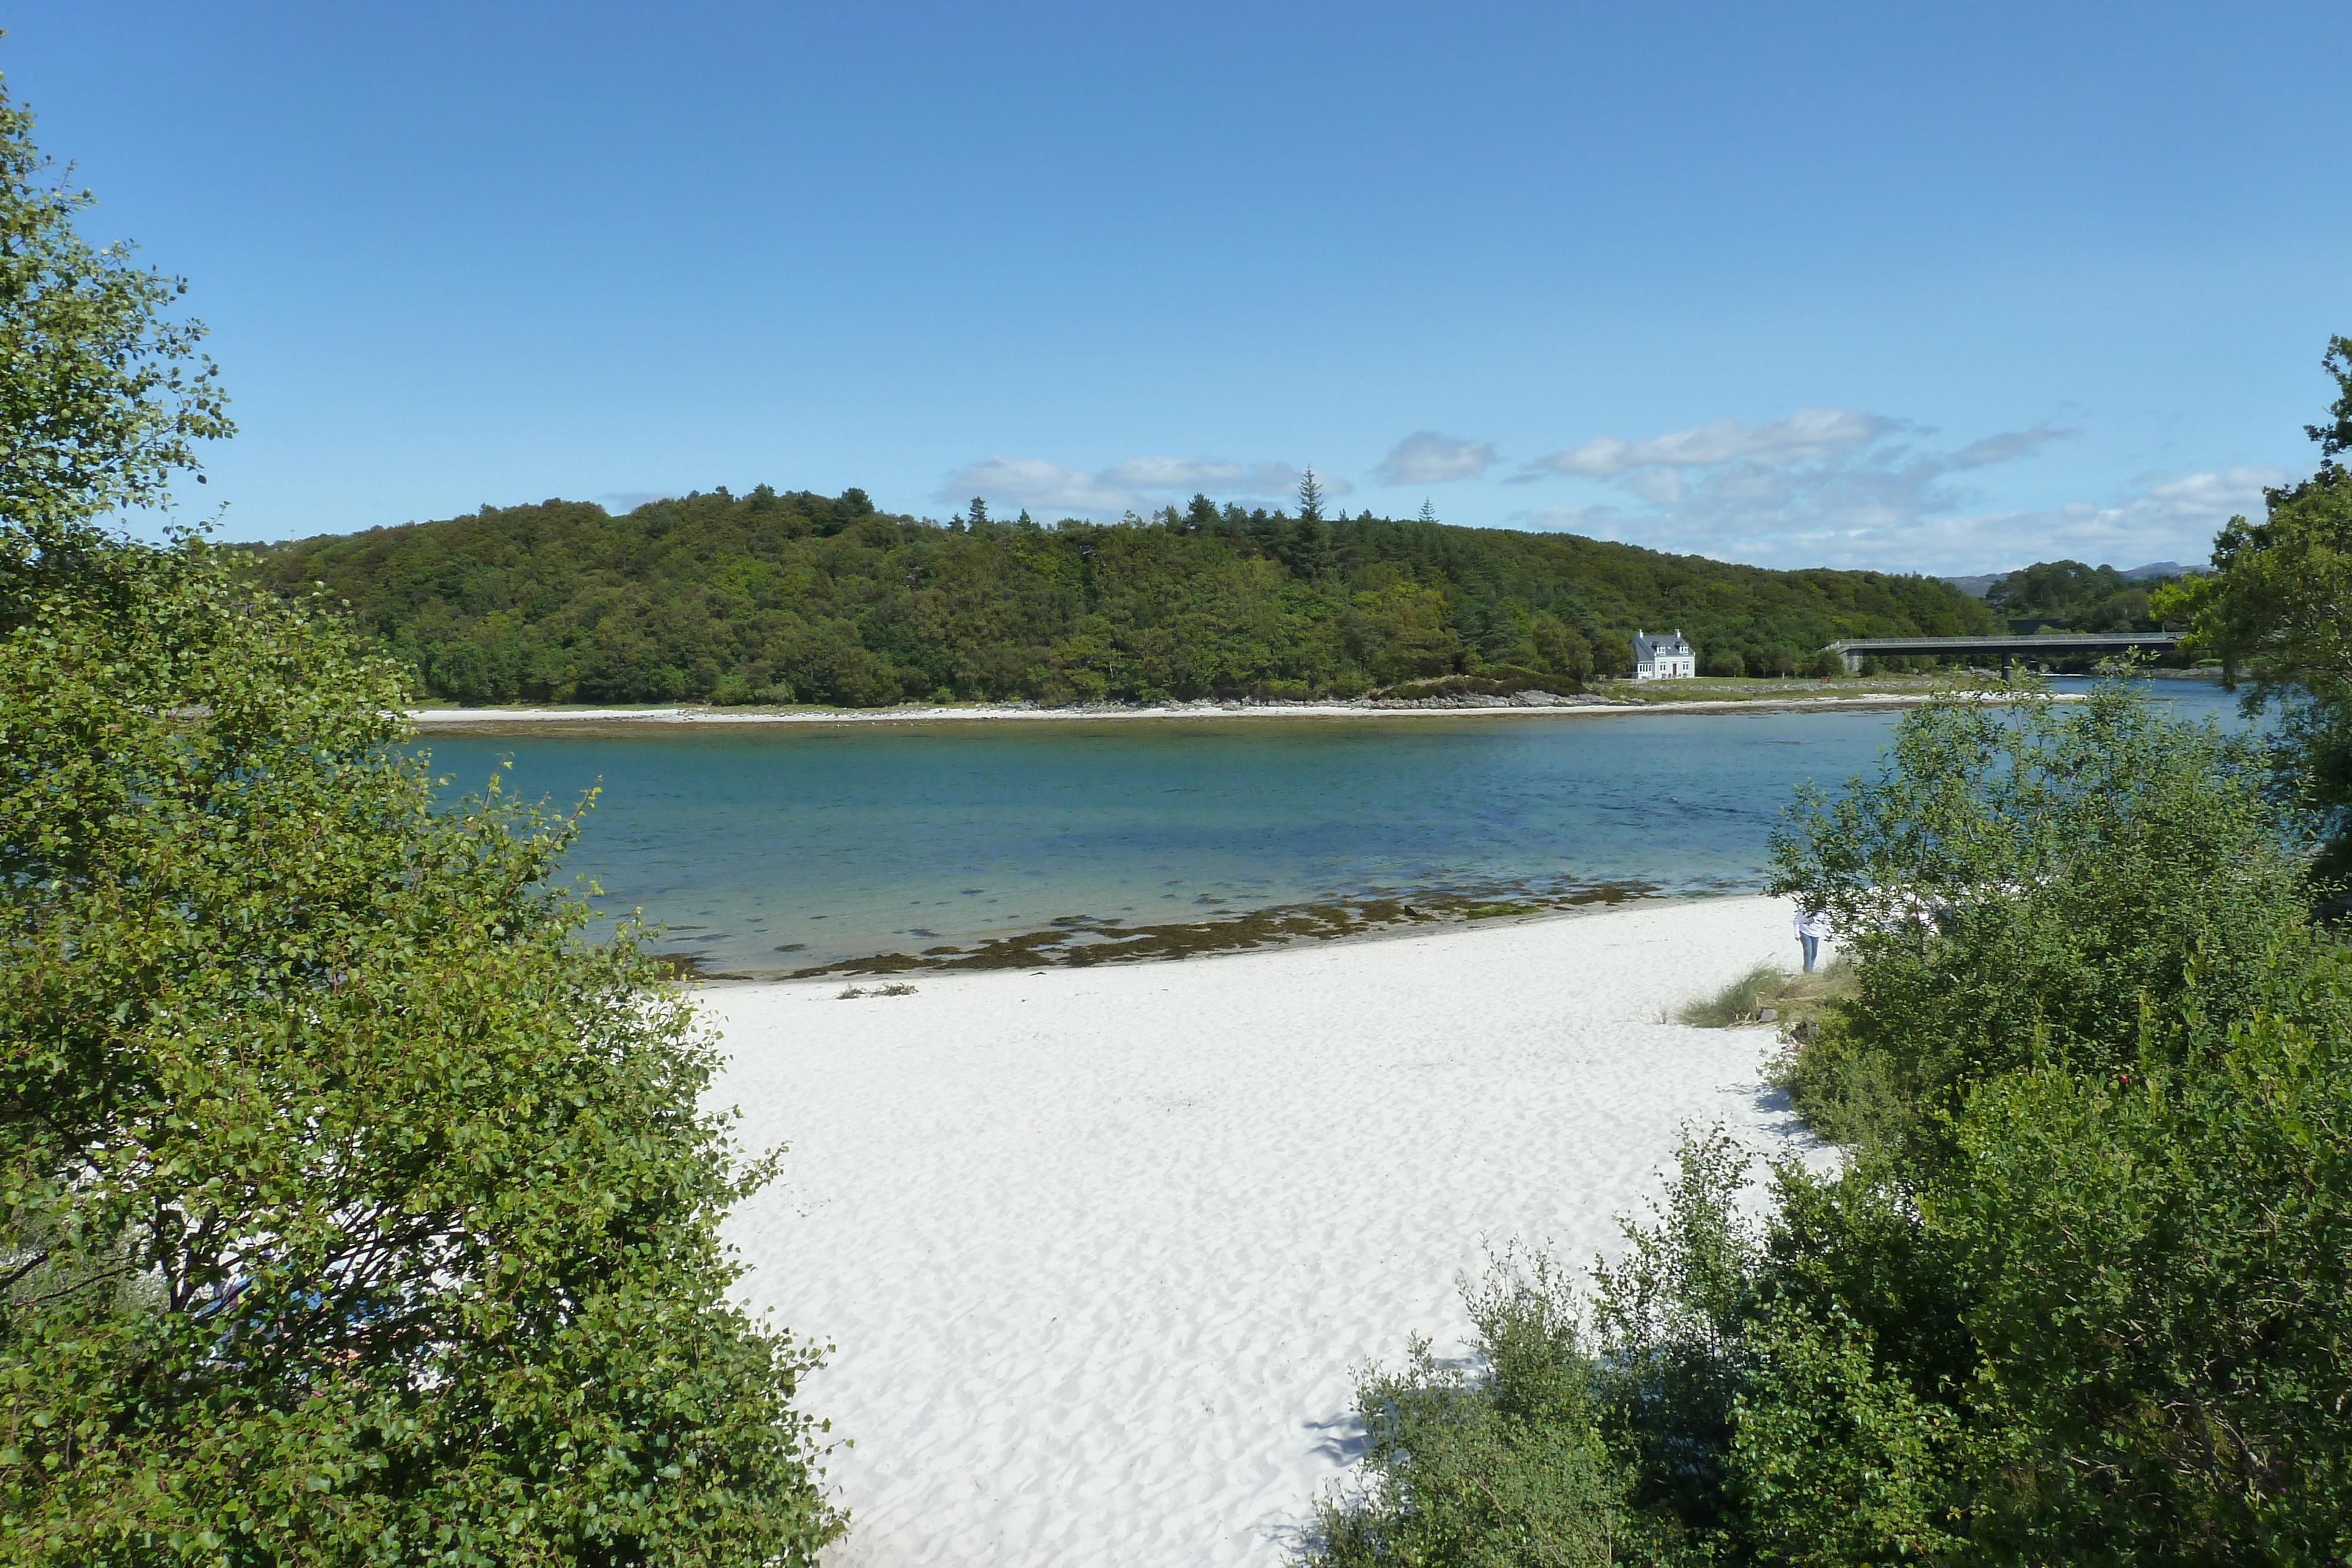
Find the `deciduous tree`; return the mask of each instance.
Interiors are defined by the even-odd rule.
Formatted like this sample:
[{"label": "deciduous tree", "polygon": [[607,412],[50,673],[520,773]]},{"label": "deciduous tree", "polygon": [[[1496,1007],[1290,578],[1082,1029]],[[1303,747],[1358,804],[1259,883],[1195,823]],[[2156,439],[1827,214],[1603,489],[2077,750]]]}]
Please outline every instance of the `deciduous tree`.
[{"label": "deciduous tree", "polygon": [[2266,492],[2266,516],[2258,523],[2233,517],[2215,538],[2212,576],[2188,580],[2159,591],[2152,605],[2157,614],[2188,622],[2190,650],[2223,660],[2226,678],[2243,685],[2248,712],[2274,708],[2280,716],[2278,755],[2283,780],[2322,817],[2331,841],[2325,869],[2331,877],[2352,876],[2352,472],[2336,460],[2352,446],[2352,339],[2336,337],[2322,361],[2339,390],[2327,423],[2305,427],[2321,449],[2320,467],[2309,479]]},{"label": "deciduous tree", "polygon": [[718,1236],[723,1212],[769,1175],[700,1104],[718,1064],[715,1045],[626,930],[604,944],[579,942],[586,909],[553,882],[571,827],[488,794],[453,806],[404,748],[407,678],[336,616],[239,582],[220,553],[190,537],[161,549],[106,531],[106,510],[156,501],[201,439],[227,433],[208,366],[173,382],[195,340],[162,316],[175,290],[71,234],[75,200],[41,189],[22,111],[0,102],[0,269],[1,396],[11,401],[0,479],[0,1537],[10,1563],[247,1565],[412,1563],[805,1564],[841,1525],[819,1491],[815,1431],[791,1401],[811,1350],[734,1304],[739,1267]]},{"label": "deciduous tree", "polygon": [[167,314],[185,283],[135,265],[131,245],[94,246],[80,235],[74,219],[93,205],[91,194],[63,181],[32,141],[32,115],[0,89],[0,515],[29,538],[49,539],[110,510],[153,506],[166,498],[173,475],[195,469],[195,444],[233,434],[215,365],[199,351],[205,327]]}]

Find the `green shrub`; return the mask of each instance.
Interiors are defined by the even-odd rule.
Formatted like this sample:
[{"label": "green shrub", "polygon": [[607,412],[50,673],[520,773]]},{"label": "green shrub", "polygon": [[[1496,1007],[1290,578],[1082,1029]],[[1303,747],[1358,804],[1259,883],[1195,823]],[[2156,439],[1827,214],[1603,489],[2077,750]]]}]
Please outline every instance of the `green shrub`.
[{"label": "green shrub", "polygon": [[[2010,718],[1945,706],[1909,716],[1877,776],[1805,804],[1779,847],[1784,884],[1831,907],[1857,965],[1855,997],[1831,1002],[1783,1066],[1801,1110],[1855,1145],[1833,1174],[1780,1165],[1760,1217],[1743,1201],[1748,1159],[1720,1134],[1687,1141],[1654,1223],[1629,1227],[1625,1255],[1594,1270],[1587,1327],[1555,1343],[1583,1359],[1581,1404],[1560,1412],[1553,1444],[1600,1441],[1621,1480],[1608,1490],[1565,1483],[1549,1503],[1629,1562],[1794,1563],[2336,1563],[2352,1552],[2352,957],[2302,918],[2305,886],[2251,751],[2111,690],[2083,708],[2036,707]],[[1493,1397],[1475,1376],[1421,1406],[1403,1454],[1465,1454]],[[1546,1562],[1503,1531],[1380,1538],[1413,1546],[1346,1560],[1438,1565]],[[1465,1478],[1528,1477],[1491,1448],[1447,1471],[1454,1493],[1475,1492]],[[1412,1468],[1384,1450],[1371,1498],[1392,1514],[1419,1494],[1385,1489]],[[1553,1285],[1549,1319],[1575,1322],[1580,1303]]]},{"label": "green shrub", "polygon": [[1858,1038],[1847,1013],[1832,1008],[1822,1016],[1802,1021],[1788,1034],[1784,1050],[1766,1066],[1767,1081],[1789,1094],[1791,1107],[1809,1126],[1831,1142],[1854,1149],[1884,1149],[1907,1134],[1917,1119],[1907,1080],[1898,1066],[1898,1056]]},{"label": "green shrub", "polygon": [[1858,992],[1815,1043],[1801,1049],[1793,1080],[1816,1104],[1862,1094],[1830,1084],[1833,1071],[1890,1083],[1906,1119],[1930,1134],[1967,1086],[1990,1074],[2046,1061],[2116,1071],[2145,1051],[2172,1061],[2213,1046],[2220,1031],[2260,1003],[2276,949],[2304,938],[2304,873],[2267,791],[2266,762],[2253,742],[2172,719],[2129,684],[2107,683],[2080,706],[2032,699],[2014,708],[1942,700],[1905,717],[1874,774],[1834,800],[1810,786],[1774,838],[1774,891],[1828,912],[1843,949],[1858,966]]},{"label": "green shrub", "polygon": [[1364,1484],[1354,1495],[1324,1500],[1303,1561],[1339,1568],[1408,1563],[1598,1565],[1626,1560],[1630,1524],[1623,1503],[1627,1477],[1603,1438],[1572,1293],[1550,1260],[1538,1255],[1525,1271],[1507,1260],[1466,1300],[1475,1329],[1476,1375],[1433,1357],[1427,1341],[1414,1341],[1402,1373],[1370,1376],[1359,1390],[1356,1409],[1367,1435]]},{"label": "green shrub", "polygon": [[1734,1409],[1727,1479],[1738,1524],[1734,1534],[1760,1563],[1829,1565],[1935,1561],[1967,1544],[1944,1527],[1951,1520],[1949,1470],[1958,1424],[1949,1410],[1915,1392],[1900,1372],[1887,1367],[1870,1332],[1834,1306],[1821,1321],[1785,1302],[1764,1309],[1748,1328],[1742,1349],[1751,1367]]},{"label": "green shrub", "polygon": [[1995,1549],[2047,1561],[2123,1560],[2126,1551],[2244,1562],[2340,1563],[2352,1535],[2352,1096],[2341,967],[2303,996],[2304,1019],[2260,1017],[2233,1030],[2223,1062],[2152,1068],[2126,1081],[2047,1069],[2009,1076],[1974,1095],[1958,1130],[1958,1159],[1924,1203],[1927,1231],[1953,1277],[1969,1284],[1957,1305],[1969,1338],[2000,1372],[1965,1412],[1982,1433],[1983,1487],[2016,1471],[2035,1478],[2029,1506],[1987,1512],[1977,1531]]}]

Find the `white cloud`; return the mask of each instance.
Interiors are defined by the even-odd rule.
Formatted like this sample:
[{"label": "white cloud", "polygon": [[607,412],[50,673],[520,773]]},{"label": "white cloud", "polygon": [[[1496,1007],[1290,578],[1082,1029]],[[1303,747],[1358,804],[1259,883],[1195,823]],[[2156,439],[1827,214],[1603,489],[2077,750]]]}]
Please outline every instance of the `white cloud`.
[{"label": "white cloud", "polygon": [[1477,443],[1420,430],[1400,440],[1374,472],[1383,485],[1426,485],[1482,476],[1493,463],[1495,449],[1491,444]]},{"label": "white cloud", "polygon": [[1931,519],[1897,529],[1864,532],[1844,543],[1851,552],[1897,559],[1917,553],[1932,553],[1946,561],[1966,559],[1986,563],[1970,570],[2011,570],[2038,561],[2068,559],[2126,569],[2163,559],[2198,564],[2207,560],[2214,534],[2232,515],[2262,516],[2264,488],[2286,484],[2291,476],[2282,470],[2241,465],[2131,488],[2103,505],[2077,501],[2054,507]]},{"label": "white cloud", "polygon": [[1686,495],[1686,486],[1679,468],[1638,469],[1626,477],[1627,487],[1644,499],[1659,505],[1671,505],[1680,502]]},{"label": "white cloud", "polygon": [[[1295,495],[1303,476],[1300,468],[1280,462],[1262,462],[1247,465],[1225,460],[1145,457],[1115,464],[1100,472],[1103,483],[1120,487],[1150,492],[1276,497]],[[1318,485],[1340,494],[1353,486],[1318,476]]]},{"label": "white cloud", "polygon": [[2074,433],[2044,425],[1998,433],[1949,450],[1923,446],[1917,427],[1885,415],[1814,409],[1782,420],[1752,424],[1727,420],[1638,442],[1602,437],[1542,460],[1515,481],[1569,476],[1601,481],[1646,506],[1554,507],[1516,514],[1514,520],[1531,528],[1570,529],[1672,550],[1776,566],[1825,565],[1902,571],[1976,572],[2065,557],[2127,568],[2156,559],[2203,560],[2213,533],[2232,513],[2259,511],[2263,486],[2283,482],[2276,471],[2246,467],[2141,479],[2106,500],[2017,511],[1974,511],[1962,475],[2031,456]]},{"label": "white cloud", "polygon": [[2286,480],[2280,470],[2238,467],[2135,486],[2102,503],[2077,501],[2053,507],[1989,512],[1964,510],[1942,481],[1943,463],[1919,462],[1897,468],[1796,473],[1744,466],[1716,475],[1679,501],[1630,513],[1609,507],[1547,508],[1517,516],[1522,527],[1584,532],[1667,550],[1778,567],[1817,566],[1948,573],[2007,570],[2035,561],[2067,559],[2128,568],[2157,559],[2205,560],[2214,532],[2234,513],[2260,514],[2263,488]]},{"label": "white cloud", "polygon": [[979,494],[994,505],[1059,515],[1090,515],[1098,512],[1118,513],[1134,507],[1142,497],[1131,488],[1109,484],[1095,474],[1036,459],[1015,459],[994,456],[957,470],[934,496],[938,500],[959,503]]},{"label": "white cloud", "polygon": [[[1287,498],[1296,496],[1304,470],[1281,462],[1240,463],[1225,460],[1150,456],[1128,460],[1097,471],[1067,467],[1043,460],[993,457],[957,469],[934,494],[934,499],[961,505],[977,493],[995,507],[1025,509],[1053,517],[1087,517],[1149,512],[1199,493],[1219,496]],[[1318,484],[1327,497],[1349,494],[1354,486],[1344,479],[1318,473]]]},{"label": "white cloud", "polygon": [[[1565,451],[1512,478],[1596,489],[1581,505],[1556,505],[1513,514],[1517,526],[1619,539],[1663,549],[1782,567],[1818,565],[1951,573],[1986,571],[2063,557],[2127,567],[2156,559],[2203,560],[2216,528],[2234,512],[2260,513],[2263,486],[2284,482],[2280,472],[2252,466],[2144,476],[2108,497],[2029,510],[1986,510],[1976,476],[1999,465],[2028,459],[2074,433],[2044,425],[2001,432],[1946,447],[1906,421],[1855,411],[1810,410],[1776,422],[1727,420],[1638,440],[1599,439]],[[1000,513],[1025,508],[1043,518],[1147,514],[1196,493],[1290,505],[1303,471],[1288,463],[1143,455],[1090,471],[1037,459],[994,457],[960,468],[936,494],[954,506],[979,493]],[[1421,431],[1399,443],[1379,472],[1384,482],[1432,484],[1491,471],[1491,446]],[[1351,492],[1346,480],[1318,474],[1318,484],[1333,498]]]},{"label": "white cloud", "polygon": [[2152,486],[2143,498],[2147,510],[2171,519],[2195,520],[2200,526],[2216,528],[2230,516],[2242,514],[2261,517],[2264,505],[2263,490],[2285,486],[2292,476],[2281,469],[2239,465],[2223,471],[2192,474],[2178,481]]},{"label": "white cloud", "polygon": [[1187,487],[1205,491],[1230,492],[1247,484],[1248,472],[1243,464],[1213,460],[1146,457],[1117,464],[1102,471],[1102,478],[1108,483],[1127,487],[1169,490]]},{"label": "white cloud", "polygon": [[1726,417],[1694,428],[1633,442],[1603,436],[1536,460],[1526,471],[1529,477],[1548,473],[1611,479],[1645,468],[1711,467],[1736,461],[1777,464],[1832,458],[1858,451],[1901,427],[1899,422],[1869,413],[1834,409],[1810,409],[1780,420],[1748,424]]}]

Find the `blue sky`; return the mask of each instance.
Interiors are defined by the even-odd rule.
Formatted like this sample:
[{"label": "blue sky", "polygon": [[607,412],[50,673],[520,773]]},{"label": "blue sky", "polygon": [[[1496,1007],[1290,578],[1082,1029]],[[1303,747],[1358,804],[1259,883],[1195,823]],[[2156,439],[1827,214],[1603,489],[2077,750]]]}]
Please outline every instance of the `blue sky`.
[{"label": "blue sky", "polygon": [[2344,201],[2352,5],[161,5],[76,0],[9,21],[0,71],[101,202],[84,226],[189,279],[243,431],[207,460],[230,538],[342,531],[559,496],[614,505],[697,487],[866,488],[884,507],[944,517],[976,490],[999,509],[1109,517],[1192,494],[1272,505],[1310,464],[1349,510],[1595,534],[1760,564],[1984,571],[2045,559],[2200,560],[2215,525],[2314,456],[2301,431],[2332,394],[2315,362],[2330,332],[2352,333],[2352,204]]}]

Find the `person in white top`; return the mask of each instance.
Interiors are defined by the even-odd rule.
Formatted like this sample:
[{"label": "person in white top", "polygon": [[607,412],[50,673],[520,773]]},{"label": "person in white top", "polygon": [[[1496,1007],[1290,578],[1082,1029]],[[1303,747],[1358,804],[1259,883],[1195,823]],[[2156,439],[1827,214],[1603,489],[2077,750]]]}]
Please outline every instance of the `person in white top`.
[{"label": "person in white top", "polygon": [[1800,908],[1795,917],[1794,928],[1802,950],[1804,972],[1811,973],[1814,969],[1821,941],[1831,935],[1826,912],[1818,909]]}]

